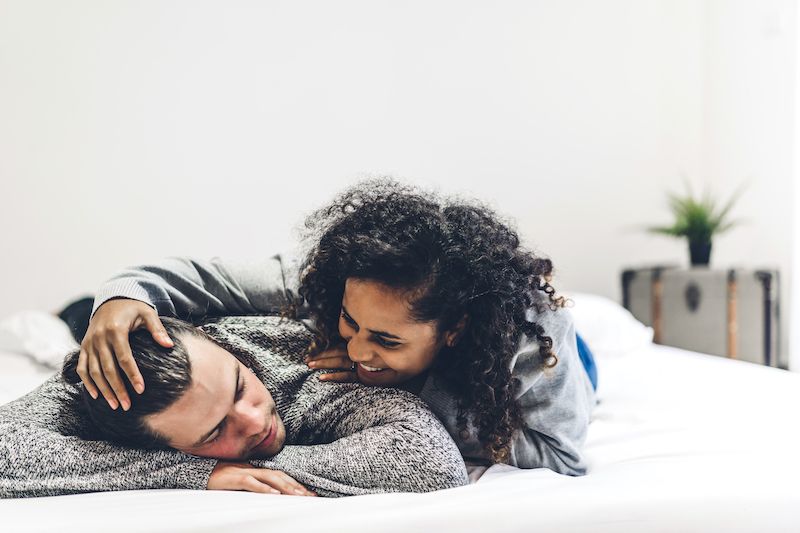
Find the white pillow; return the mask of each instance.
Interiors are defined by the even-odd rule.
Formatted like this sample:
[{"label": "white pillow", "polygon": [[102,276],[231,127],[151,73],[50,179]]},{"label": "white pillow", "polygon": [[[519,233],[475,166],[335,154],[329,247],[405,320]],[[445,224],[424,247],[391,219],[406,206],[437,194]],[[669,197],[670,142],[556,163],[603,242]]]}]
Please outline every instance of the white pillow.
[{"label": "white pillow", "polygon": [[0,321],[0,350],[19,353],[30,357],[39,363],[54,369],[60,369],[67,354],[79,347],[72,335],[67,324],[56,316],[49,313],[38,311],[24,311],[12,315]]},{"label": "white pillow", "polygon": [[570,305],[570,309],[573,316],[576,330],[580,336],[584,339],[595,356],[599,358],[618,357],[627,355],[651,344],[653,339],[653,329],[636,320],[631,313],[620,305],[608,298],[598,295],[583,293],[574,293],[567,296],[575,303]]}]

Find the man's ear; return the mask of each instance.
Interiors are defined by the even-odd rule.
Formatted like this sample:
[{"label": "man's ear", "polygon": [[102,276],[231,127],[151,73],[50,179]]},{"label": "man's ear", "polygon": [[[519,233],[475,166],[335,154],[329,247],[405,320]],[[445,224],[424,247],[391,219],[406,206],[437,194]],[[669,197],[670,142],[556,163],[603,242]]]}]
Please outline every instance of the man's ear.
[{"label": "man's ear", "polygon": [[455,346],[459,341],[463,334],[469,321],[468,316],[465,314],[454,327],[449,330],[445,333],[445,342],[446,346],[451,347]]}]

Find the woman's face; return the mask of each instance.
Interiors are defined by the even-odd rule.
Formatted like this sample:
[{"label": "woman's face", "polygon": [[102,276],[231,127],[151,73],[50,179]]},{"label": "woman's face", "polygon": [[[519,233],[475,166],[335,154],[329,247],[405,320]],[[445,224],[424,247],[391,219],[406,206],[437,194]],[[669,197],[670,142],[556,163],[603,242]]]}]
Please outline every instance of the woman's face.
[{"label": "woman's face", "polygon": [[392,386],[406,381],[421,374],[428,369],[444,344],[454,338],[453,334],[437,335],[435,322],[424,323],[414,322],[410,317],[409,304],[403,293],[375,281],[347,278],[338,325],[340,335],[347,343],[348,356],[356,365],[359,381],[367,385]]}]

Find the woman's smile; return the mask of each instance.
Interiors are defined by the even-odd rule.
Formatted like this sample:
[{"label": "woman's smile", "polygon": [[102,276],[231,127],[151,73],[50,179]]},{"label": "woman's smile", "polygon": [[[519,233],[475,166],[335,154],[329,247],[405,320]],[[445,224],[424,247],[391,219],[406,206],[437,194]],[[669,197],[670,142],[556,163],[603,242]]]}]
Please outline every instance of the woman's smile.
[{"label": "woman's smile", "polygon": [[350,360],[356,363],[356,372],[360,382],[370,385],[383,385],[390,386],[400,384],[421,374],[429,368],[443,343],[434,323],[421,323],[413,320],[409,313],[408,294],[377,282],[349,277],[346,281],[339,323],[339,334],[347,343],[347,350]]}]

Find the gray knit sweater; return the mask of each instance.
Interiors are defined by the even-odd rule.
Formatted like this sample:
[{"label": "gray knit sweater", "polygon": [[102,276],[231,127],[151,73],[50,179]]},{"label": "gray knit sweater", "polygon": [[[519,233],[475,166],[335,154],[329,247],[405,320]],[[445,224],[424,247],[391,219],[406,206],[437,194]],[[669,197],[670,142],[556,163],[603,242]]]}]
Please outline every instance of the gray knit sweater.
[{"label": "gray knit sweater", "polygon": [[[325,384],[302,361],[302,354],[312,337],[303,323],[271,317],[232,317],[206,324],[203,329],[222,345],[249,365],[270,391],[287,430],[286,447],[272,459],[250,461],[256,466],[281,470],[325,497],[401,491],[421,492],[460,486],[468,482],[466,469],[459,451],[438,420],[415,395],[394,389],[369,388],[356,384]],[[138,489],[205,489],[211,472],[218,461],[171,450],[143,450],[120,447],[101,440],[84,411],[79,386],[68,385],[58,374],[24,397],[0,407],[0,497],[43,496],[86,492]]]},{"label": "gray knit sweater", "polygon": [[[548,468],[567,475],[583,475],[587,469],[582,450],[596,397],[588,375],[579,359],[574,325],[568,308],[539,313],[529,308],[528,318],[542,326],[553,342],[552,350],[558,355],[558,364],[552,368],[543,367],[537,340],[523,335],[511,364],[512,378],[518,381],[516,398],[522,410],[524,427],[513,436],[509,463],[520,468]],[[169,258],[154,264],[128,269],[119,273],[101,287],[95,299],[94,309],[112,297],[121,297],[136,299],[150,304],[161,314],[197,322],[208,316],[215,316],[276,313],[286,302],[286,289],[296,292],[299,279],[297,261],[276,256],[263,261],[233,262],[217,258],[207,261],[185,258]],[[430,375],[419,395],[446,426],[465,458],[474,461],[486,461],[486,453],[474,432],[462,436],[457,423],[457,399],[434,375]]]}]

